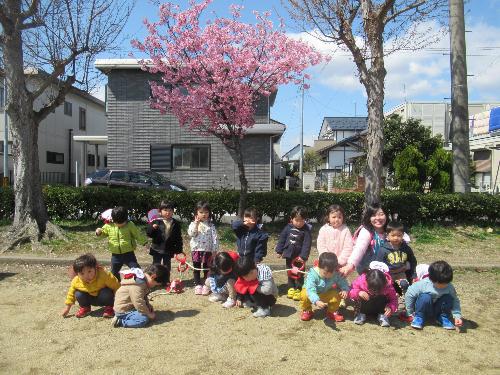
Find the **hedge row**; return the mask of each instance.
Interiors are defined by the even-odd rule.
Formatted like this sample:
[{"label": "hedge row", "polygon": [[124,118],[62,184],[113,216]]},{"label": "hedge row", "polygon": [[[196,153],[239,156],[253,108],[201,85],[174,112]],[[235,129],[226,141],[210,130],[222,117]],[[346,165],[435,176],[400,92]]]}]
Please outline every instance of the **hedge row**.
[{"label": "hedge row", "polygon": [[[65,186],[45,186],[43,192],[49,215],[53,219],[95,219],[98,214],[111,207],[121,205],[128,207],[132,217],[143,218],[151,208],[155,207],[163,200],[170,200],[176,203],[179,216],[185,220],[191,220],[195,203],[200,200],[208,200],[217,222],[225,213],[233,213],[237,212],[239,193],[235,191],[183,192],[166,192],[151,190],[131,190],[100,188],[77,188]],[[397,214],[398,218],[410,226],[418,222],[427,223],[432,222],[475,223],[479,222],[494,224],[499,222],[500,196],[479,193],[461,194],[442,194],[434,193],[426,194],[395,192],[383,192],[382,197],[382,205],[392,217]],[[355,223],[360,221],[364,198],[363,193],[339,193],[335,194],[320,192],[312,193],[274,191],[249,193],[248,206],[253,206],[273,220],[288,215],[294,205],[303,205],[310,211],[310,216],[322,220],[326,206],[333,204],[339,204],[345,209],[347,221]],[[13,217],[14,207],[14,197],[12,189],[0,188],[0,219],[9,219]]]}]

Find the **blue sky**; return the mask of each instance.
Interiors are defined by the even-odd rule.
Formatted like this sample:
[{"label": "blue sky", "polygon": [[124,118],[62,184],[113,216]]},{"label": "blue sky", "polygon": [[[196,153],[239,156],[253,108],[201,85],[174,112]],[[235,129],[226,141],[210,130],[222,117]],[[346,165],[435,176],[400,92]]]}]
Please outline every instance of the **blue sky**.
[{"label": "blue sky", "polygon": [[[311,38],[303,37],[318,48],[332,56],[331,62],[327,65],[311,69],[311,88],[305,92],[304,107],[304,143],[311,145],[318,135],[323,117],[332,116],[355,116],[366,115],[366,95],[355,74],[355,66],[347,53],[340,51],[334,52],[330,46],[326,46]],[[392,54],[386,58],[387,75],[386,80],[385,111],[407,100],[412,101],[443,101],[450,96],[450,82],[449,59],[449,35],[445,34],[438,42],[417,52],[405,51]],[[469,102],[487,101],[500,102],[500,0],[469,0],[465,6],[467,38],[468,73],[472,75],[469,79]],[[281,150],[283,154],[298,143],[300,138],[301,112],[301,93],[296,85],[280,86],[275,104],[271,111],[272,118],[284,123],[287,129],[281,140]],[[255,22],[252,10],[269,11],[284,18],[287,31],[294,37],[302,37],[279,0],[214,0],[209,9],[221,16],[226,15],[229,4],[240,4],[244,6],[243,21],[251,23]],[[128,58],[130,52],[134,52],[128,41],[133,38],[142,39],[147,33],[141,20],[147,18],[153,21],[157,19],[157,7],[148,0],[138,0],[124,31],[125,39],[122,52],[113,54],[103,54],[99,58]],[[427,24],[431,29],[438,30],[437,24]],[[188,1],[174,1],[184,6]]]}]

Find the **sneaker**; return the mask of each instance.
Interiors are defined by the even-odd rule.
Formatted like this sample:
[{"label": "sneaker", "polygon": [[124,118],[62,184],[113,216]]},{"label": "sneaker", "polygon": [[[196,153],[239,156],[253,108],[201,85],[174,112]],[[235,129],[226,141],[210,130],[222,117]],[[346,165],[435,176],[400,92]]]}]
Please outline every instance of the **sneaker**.
[{"label": "sneaker", "polygon": [[90,314],[91,310],[91,309],[90,305],[89,307],[80,307],[80,309],[76,312],[75,316],[78,318],[82,318]]},{"label": "sneaker", "polygon": [[292,299],[295,301],[300,301],[301,299],[301,290],[299,289],[295,289],[294,295],[293,295]]},{"label": "sneaker", "polygon": [[236,304],[235,300],[229,297],[227,299],[222,305],[224,308],[230,308],[235,306]]},{"label": "sneaker", "polygon": [[334,311],[332,315],[334,316],[329,318],[333,320],[336,322],[344,322],[345,320],[344,316],[338,311]]},{"label": "sneaker", "polygon": [[295,290],[297,289],[293,288],[289,288],[287,292],[287,296],[289,299],[293,299],[293,298],[295,294]]},{"label": "sneaker", "polygon": [[301,313],[300,318],[303,321],[310,321],[313,317],[313,313],[314,312],[305,310]]},{"label": "sneaker", "polygon": [[422,317],[418,316],[414,316],[410,326],[416,329],[423,329],[424,321],[424,320]]},{"label": "sneaker", "polygon": [[201,294],[205,296],[209,295],[211,293],[211,289],[208,287],[209,286],[203,285],[202,289]]},{"label": "sneaker", "polygon": [[366,314],[360,313],[356,314],[356,315],[354,319],[354,323],[360,325],[364,324],[366,320]]},{"label": "sneaker", "polygon": [[218,293],[214,293],[208,297],[208,300],[211,302],[221,302],[226,301],[226,297],[223,295]]},{"label": "sneaker", "polygon": [[389,318],[383,314],[379,314],[378,319],[379,322],[381,327],[390,327],[390,325]]},{"label": "sneaker", "polygon": [[202,295],[203,286],[201,285],[196,285],[194,289],[194,291],[195,295]]},{"label": "sneaker", "polygon": [[260,317],[264,318],[270,315],[271,313],[270,308],[268,307],[266,308],[258,307],[256,311],[253,314],[254,317],[256,318]]},{"label": "sneaker", "polygon": [[243,304],[242,304],[244,308],[254,308],[256,306],[254,302],[250,301],[246,300],[248,301],[244,301]]},{"label": "sneaker", "polygon": [[111,318],[115,316],[113,306],[105,306],[104,309],[102,317],[105,318]]},{"label": "sneaker", "polygon": [[447,330],[451,330],[455,329],[455,327],[454,325],[448,318],[445,314],[443,314],[439,316],[437,320],[438,324],[440,324],[443,328]]},{"label": "sneaker", "polygon": [[119,319],[116,315],[112,318],[111,323],[114,328],[121,327],[121,321],[120,317]]}]

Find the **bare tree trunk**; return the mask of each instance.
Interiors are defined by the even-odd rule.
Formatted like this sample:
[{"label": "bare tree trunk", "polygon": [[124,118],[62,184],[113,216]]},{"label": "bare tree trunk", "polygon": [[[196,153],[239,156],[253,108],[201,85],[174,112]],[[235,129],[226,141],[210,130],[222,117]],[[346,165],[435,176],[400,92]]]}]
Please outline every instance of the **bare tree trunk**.
[{"label": "bare tree trunk", "polygon": [[234,140],[235,149],[234,147],[234,153],[239,172],[240,188],[240,193],[238,211],[238,216],[243,217],[244,211],[246,209],[248,192],[248,182],[246,178],[244,165],[243,160],[243,156],[239,137]]}]

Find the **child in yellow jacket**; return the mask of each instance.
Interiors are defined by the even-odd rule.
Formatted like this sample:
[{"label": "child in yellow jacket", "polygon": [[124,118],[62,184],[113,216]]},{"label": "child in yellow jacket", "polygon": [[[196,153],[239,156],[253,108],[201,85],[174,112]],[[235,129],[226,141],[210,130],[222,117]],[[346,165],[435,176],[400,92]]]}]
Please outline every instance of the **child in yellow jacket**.
[{"label": "child in yellow jacket", "polygon": [[104,306],[103,318],[112,318],[114,314],[113,306],[114,302],[114,295],[120,286],[119,282],[114,275],[110,272],[97,265],[97,260],[92,254],[88,253],[77,258],[73,264],[73,270],[76,275],[72,280],[65,302],[65,307],[62,312],[62,316],[66,317],[75,301],[78,301],[80,308],[75,315],[78,318],[82,318],[88,315],[91,311],[91,306]]}]

